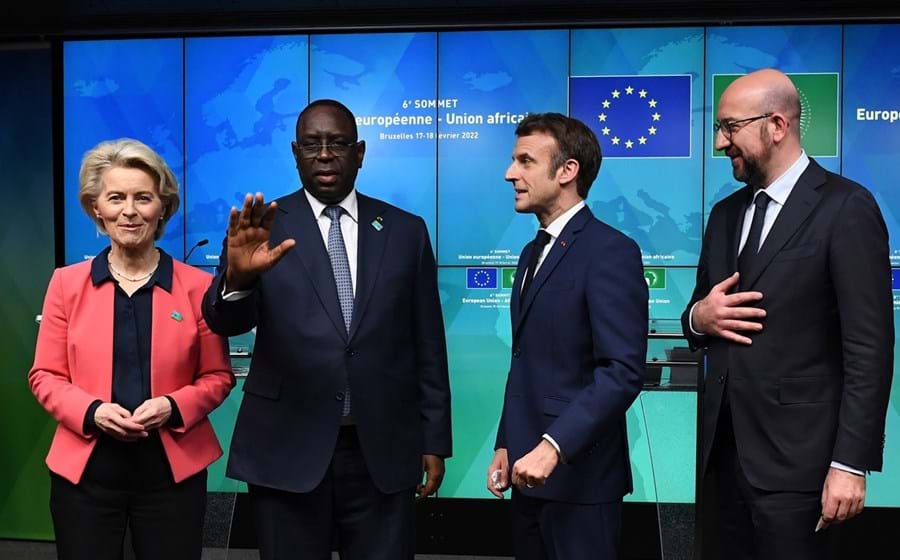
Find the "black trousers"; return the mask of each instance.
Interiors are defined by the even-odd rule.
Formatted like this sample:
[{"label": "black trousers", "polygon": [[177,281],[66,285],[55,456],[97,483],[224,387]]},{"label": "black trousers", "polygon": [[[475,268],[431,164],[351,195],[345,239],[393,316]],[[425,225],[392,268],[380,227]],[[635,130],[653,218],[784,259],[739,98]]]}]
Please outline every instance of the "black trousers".
[{"label": "black trousers", "polygon": [[136,489],[111,489],[85,479],[78,486],[51,472],[50,508],[56,536],[58,560],[119,560],[123,558],[123,543],[127,525],[131,530],[134,549],[137,560],[197,560],[201,557],[203,524],[206,504],[206,486],[207,474],[205,470],[177,484],[148,490]]},{"label": "black trousers", "polygon": [[322,482],[312,492],[300,494],[253,485],[248,485],[262,560],[330,560],[333,543],[337,545],[342,560],[413,560],[415,546],[414,489],[386,495],[374,485],[362,455],[355,427],[342,426],[333,458]]},{"label": "black trousers", "polygon": [[766,491],[755,487],[747,480],[740,463],[736,447],[730,408],[726,399],[723,403],[711,456],[710,469],[715,479],[718,508],[717,524],[719,545],[719,558],[723,560],[819,560],[826,557],[829,536],[839,528],[833,526],[816,534],[815,529],[821,513],[821,491],[812,492]]},{"label": "black trousers", "polygon": [[512,488],[512,519],[515,560],[616,560],[619,556],[621,529],[622,501],[591,504],[578,504],[550,501],[528,497]]}]

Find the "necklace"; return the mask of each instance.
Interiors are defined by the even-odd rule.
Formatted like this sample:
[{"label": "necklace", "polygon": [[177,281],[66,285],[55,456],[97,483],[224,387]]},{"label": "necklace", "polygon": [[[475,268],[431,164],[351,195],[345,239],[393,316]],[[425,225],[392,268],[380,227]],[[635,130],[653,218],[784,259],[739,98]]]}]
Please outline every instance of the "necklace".
[{"label": "necklace", "polygon": [[155,266],[146,274],[142,276],[138,277],[130,277],[117,270],[112,264],[111,260],[108,256],[108,265],[110,270],[117,276],[125,280],[132,282],[139,282],[147,279],[155,272],[158,267],[159,262],[158,259]]}]

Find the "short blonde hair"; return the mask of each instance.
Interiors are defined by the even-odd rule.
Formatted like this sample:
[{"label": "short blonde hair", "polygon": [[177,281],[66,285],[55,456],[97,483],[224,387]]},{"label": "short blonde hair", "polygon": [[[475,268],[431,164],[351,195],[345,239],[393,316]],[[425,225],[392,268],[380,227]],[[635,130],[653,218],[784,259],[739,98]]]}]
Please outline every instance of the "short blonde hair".
[{"label": "short blonde hair", "polygon": [[154,179],[163,207],[163,214],[154,236],[155,241],[160,239],[164,232],[166,223],[176,212],[180,203],[178,182],[174,174],[162,157],[149,147],[138,140],[125,138],[102,142],[86,153],[82,161],[79,176],[79,200],[83,209],[91,220],[95,222],[100,231],[105,231],[102,220],[95,215],[94,206],[103,188],[101,178],[104,172],[113,167],[139,169],[147,173]]}]

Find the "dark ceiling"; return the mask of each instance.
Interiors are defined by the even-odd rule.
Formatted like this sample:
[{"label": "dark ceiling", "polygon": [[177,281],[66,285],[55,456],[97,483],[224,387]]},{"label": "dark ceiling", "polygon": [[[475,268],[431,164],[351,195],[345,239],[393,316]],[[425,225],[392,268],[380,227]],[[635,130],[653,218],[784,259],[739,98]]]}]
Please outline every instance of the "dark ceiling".
[{"label": "dark ceiling", "polygon": [[727,0],[709,1],[668,0],[475,0],[421,0],[414,2],[394,0],[113,0],[15,0],[0,10],[0,39],[7,41],[26,41],[81,37],[186,34],[213,34],[261,31],[293,31],[428,28],[434,29],[492,27],[648,25],[668,25],[690,23],[725,25],[735,23],[900,20],[900,2],[864,0],[829,2],[803,0],[785,1],[762,0],[755,2]]}]

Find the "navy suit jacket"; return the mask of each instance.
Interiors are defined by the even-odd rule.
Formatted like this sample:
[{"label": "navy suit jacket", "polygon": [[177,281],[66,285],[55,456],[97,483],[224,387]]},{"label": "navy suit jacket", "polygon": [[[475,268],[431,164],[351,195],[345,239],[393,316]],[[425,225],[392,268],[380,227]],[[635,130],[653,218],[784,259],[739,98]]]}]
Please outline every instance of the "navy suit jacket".
[{"label": "navy suit jacket", "polygon": [[632,490],[625,413],[640,391],[646,356],[648,320],[648,289],[643,276],[641,254],[636,244],[623,234],[594,218],[586,206],[569,221],[552,247],[522,302],[519,295],[532,243],[526,245],[519,260],[511,303],[512,334],[512,358],[496,443],[496,448],[507,448],[510,466],[540,443],[545,432],[558,443],[567,463],[558,465],[543,487],[521,489],[528,496],[573,503],[598,503],[616,501]]},{"label": "navy suit jacket", "polygon": [[433,252],[424,220],[388,204],[357,193],[359,210],[357,287],[350,334],[346,333],[330,261],[319,228],[302,189],[278,200],[278,212],[270,234],[273,246],[290,237],[298,243],[275,267],[261,275],[250,297],[230,303],[220,298],[227,260],[224,247],[217,276],[206,295],[202,312],[212,331],[229,337],[257,327],[252,361],[234,431],[226,475],[257,485],[295,492],[310,492],[321,482],[332,458],[341,418],[343,392],[348,379],[360,445],[371,476],[381,492],[390,493],[412,488],[422,480],[422,454],[451,455],[451,422],[446,347]]}]

